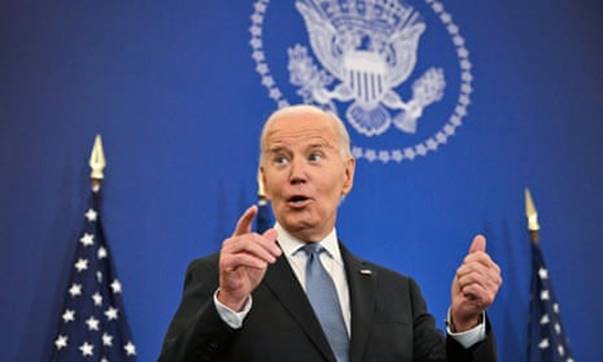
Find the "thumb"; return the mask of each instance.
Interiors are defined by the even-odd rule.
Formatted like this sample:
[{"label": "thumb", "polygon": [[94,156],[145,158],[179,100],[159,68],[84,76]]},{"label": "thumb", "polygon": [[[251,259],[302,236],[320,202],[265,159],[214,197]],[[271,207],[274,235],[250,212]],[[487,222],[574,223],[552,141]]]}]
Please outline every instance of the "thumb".
[{"label": "thumb", "polygon": [[469,250],[469,254],[479,251],[485,252],[486,250],[486,239],[483,235],[479,234],[475,236]]}]

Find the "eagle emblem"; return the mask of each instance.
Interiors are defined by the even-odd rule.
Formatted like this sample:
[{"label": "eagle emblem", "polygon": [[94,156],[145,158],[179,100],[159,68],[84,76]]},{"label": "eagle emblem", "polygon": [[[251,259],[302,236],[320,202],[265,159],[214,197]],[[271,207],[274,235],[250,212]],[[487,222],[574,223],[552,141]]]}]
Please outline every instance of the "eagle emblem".
[{"label": "eagle emblem", "polygon": [[430,66],[412,85],[412,98],[406,101],[394,90],[407,81],[416,66],[419,41],[426,28],[421,16],[411,7],[402,1],[392,0],[298,0],[295,4],[305,23],[313,53],[322,67],[317,66],[305,46],[297,44],[288,49],[288,68],[290,80],[306,103],[316,104],[333,112],[338,113],[334,101],[351,102],[345,112],[347,121],[358,132],[368,137],[381,135],[389,129],[392,123],[401,132],[412,134],[416,132],[418,122],[425,108],[442,99],[446,84],[443,69]]}]

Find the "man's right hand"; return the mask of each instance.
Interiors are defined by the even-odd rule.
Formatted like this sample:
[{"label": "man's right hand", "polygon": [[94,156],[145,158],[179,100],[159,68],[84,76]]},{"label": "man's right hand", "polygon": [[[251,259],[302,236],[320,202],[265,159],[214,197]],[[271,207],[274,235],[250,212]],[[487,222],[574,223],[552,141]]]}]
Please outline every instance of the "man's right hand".
[{"label": "man's right hand", "polygon": [[238,221],[235,230],[230,238],[224,240],[220,253],[219,269],[219,291],[217,297],[221,303],[233,310],[240,311],[253,290],[257,287],[263,278],[269,264],[273,264],[282,252],[275,241],[277,236],[276,230],[272,228],[265,231],[262,235],[250,232],[252,223],[258,211],[255,205],[248,208]]}]

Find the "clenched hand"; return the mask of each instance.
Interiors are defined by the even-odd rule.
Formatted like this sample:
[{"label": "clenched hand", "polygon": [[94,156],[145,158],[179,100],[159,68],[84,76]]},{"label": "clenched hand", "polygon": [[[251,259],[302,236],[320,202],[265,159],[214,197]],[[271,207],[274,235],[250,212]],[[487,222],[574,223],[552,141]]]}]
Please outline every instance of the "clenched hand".
[{"label": "clenched hand", "polygon": [[273,264],[281,254],[281,250],[275,242],[277,234],[275,229],[270,229],[261,234],[251,232],[252,222],[258,211],[255,205],[248,208],[240,218],[231,237],[224,241],[220,252],[219,265],[219,285],[218,300],[231,309],[237,311],[241,310],[250,294],[259,284],[263,278],[269,264]]},{"label": "clenched hand", "polygon": [[501,271],[499,267],[490,257],[486,252],[486,241],[485,237],[481,235],[477,235],[474,239],[467,255],[458,269],[452,283],[451,291],[452,305],[451,312],[453,325],[457,332],[465,331],[474,327],[479,323],[480,317],[487,307],[492,304],[502,283]]}]

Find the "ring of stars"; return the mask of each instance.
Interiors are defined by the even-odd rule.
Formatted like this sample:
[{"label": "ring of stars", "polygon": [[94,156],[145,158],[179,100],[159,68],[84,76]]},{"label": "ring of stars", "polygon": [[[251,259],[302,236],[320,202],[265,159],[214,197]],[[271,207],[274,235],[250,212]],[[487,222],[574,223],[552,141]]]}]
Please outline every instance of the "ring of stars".
[{"label": "ring of stars", "polygon": [[[442,128],[431,137],[413,146],[402,149],[384,150],[377,151],[373,149],[356,146],[352,146],[352,153],[357,158],[364,158],[370,162],[379,161],[385,164],[391,161],[399,163],[404,160],[413,160],[418,156],[425,156],[428,152],[437,150],[440,145],[447,143],[447,139],[454,135],[457,128],[462,125],[462,120],[467,114],[467,109],[471,101],[473,75],[471,71],[472,65],[469,59],[469,51],[458,27],[454,22],[451,15],[446,10],[440,1],[424,0],[442,23],[452,39],[461,72],[460,81],[460,92],[454,110]],[[282,92],[274,82],[264,53],[262,33],[263,33],[264,15],[271,0],[257,0],[254,5],[254,10],[251,16],[251,25],[249,29],[251,37],[249,43],[252,49],[252,58],[256,65],[255,71],[260,75],[262,84],[266,89],[270,98],[274,100],[279,108],[287,107],[289,103],[284,97]]]}]

